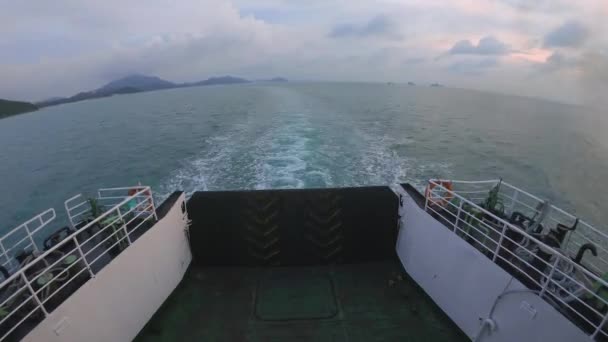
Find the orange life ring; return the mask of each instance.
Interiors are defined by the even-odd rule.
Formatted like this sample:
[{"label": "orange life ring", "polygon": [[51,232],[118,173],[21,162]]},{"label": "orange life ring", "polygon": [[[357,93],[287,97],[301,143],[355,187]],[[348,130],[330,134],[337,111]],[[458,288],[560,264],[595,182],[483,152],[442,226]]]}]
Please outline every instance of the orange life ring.
[{"label": "orange life ring", "polygon": [[[429,204],[436,206],[444,207],[452,200],[454,196],[453,191],[453,185],[451,181],[443,180],[434,180],[430,181],[426,188],[425,192],[425,196]],[[446,190],[444,194],[442,194],[438,199],[437,197],[433,198],[432,196],[432,191],[436,186],[440,186]]]}]

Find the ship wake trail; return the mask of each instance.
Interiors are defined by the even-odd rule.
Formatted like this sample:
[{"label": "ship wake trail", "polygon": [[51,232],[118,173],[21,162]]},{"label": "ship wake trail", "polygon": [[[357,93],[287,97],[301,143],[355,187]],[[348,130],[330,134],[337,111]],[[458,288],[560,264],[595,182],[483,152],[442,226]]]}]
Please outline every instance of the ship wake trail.
[{"label": "ship wake trail", "polygon": [[247,125],[241,124],[219,134],[204,139],[203,146],[199,155],[193,158],[183,161],[181,166],[173,172],[160,186],[159,196],[164,199],[175,190],[183,190],[189,197],[194,191],[205,190],[244,189],[252,188],[244,183],[247,179],[233,170],[237,169],[242,171],[247,169],[247,165],[238,165],[238,163],[248,163],[237,158],[244,155],[241,147],[247,145]]},{"label": "ship wake trail", "polygon": [[255,157],[255,189],[286,188],[301,188],[309,186],[311,177],[322,178],[323,186],[331,185],[328,173],[314,168],[313,154],[309,147],[314,135],[314,130],[306,114],[285,114],[278,117],[278,121],[257,140],[253,153]]},{"label": "ship wake trail", "polygon": [[353,185],[361,186],[366,185],[383,185],[395,183],[410,183],[418,188],[424,188],[425,180],[429,178],[449,178],[451,174],[451,167],[450,163],[425,161],[409,155],[408,151],[416,142],[404,135],[391,136],[386,134],[380,124],[376,122],[356,129],[361,145],[361,153],[359,157],[360,166],[354,170],[359,174],[354,177]]}]

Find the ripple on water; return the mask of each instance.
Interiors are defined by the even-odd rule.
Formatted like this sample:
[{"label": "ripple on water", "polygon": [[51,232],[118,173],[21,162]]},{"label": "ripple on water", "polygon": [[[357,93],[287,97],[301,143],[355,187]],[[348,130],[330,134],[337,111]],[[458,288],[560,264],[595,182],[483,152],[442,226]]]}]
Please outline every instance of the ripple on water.
[{"label": "ripple on water", "polygon": [[310,139],[306,135],[313,131],[307,118],[301,115],[289,115],[283,114],[280,121],[255,141],[255,154],[253,159],[256,164],[256,189],[277,188],[303,188],[306,184],[304,171],[307,167],[310,154],[308,147]]}]

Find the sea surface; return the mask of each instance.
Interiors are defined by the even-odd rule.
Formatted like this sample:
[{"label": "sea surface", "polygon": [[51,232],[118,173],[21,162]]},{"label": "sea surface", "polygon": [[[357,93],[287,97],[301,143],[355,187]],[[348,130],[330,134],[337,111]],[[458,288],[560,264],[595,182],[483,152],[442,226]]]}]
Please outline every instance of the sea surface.
[{"label": "sea surface", "polygon": [[5,232],[32,216],[54,206],[63,225],[63,201],[78,193],[92,196],[97,188],[134,185],[139,182],[152,186],[158,201],[174,191],[289,188],[377,185],[409,181],[421,187],[427,178],[436,177],[470,180],[502,178],[571,211],[591,222],[608,228],[608,138],[605,114],[587,108],[530,98],[501,95],[460,89],[360,83],[259,83],[255,84],[185,88],[119,96],[51,107],[37,111],[0,120],[0,232]]}]

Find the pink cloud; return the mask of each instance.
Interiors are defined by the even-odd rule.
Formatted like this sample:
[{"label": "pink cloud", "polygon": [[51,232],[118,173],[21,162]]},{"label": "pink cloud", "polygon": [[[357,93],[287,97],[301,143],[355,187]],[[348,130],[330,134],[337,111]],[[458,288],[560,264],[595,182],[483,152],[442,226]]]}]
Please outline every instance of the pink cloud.
[{"label": "pink cloud", "polygon": [[539,48],[535,48],[524,51],[515,52],[511,54],[507,57],[507,61],[517,62],[520,61],[524,61],[538,63],[542,63],[546,62],[547,58],[553,53],[548,50]]}]

